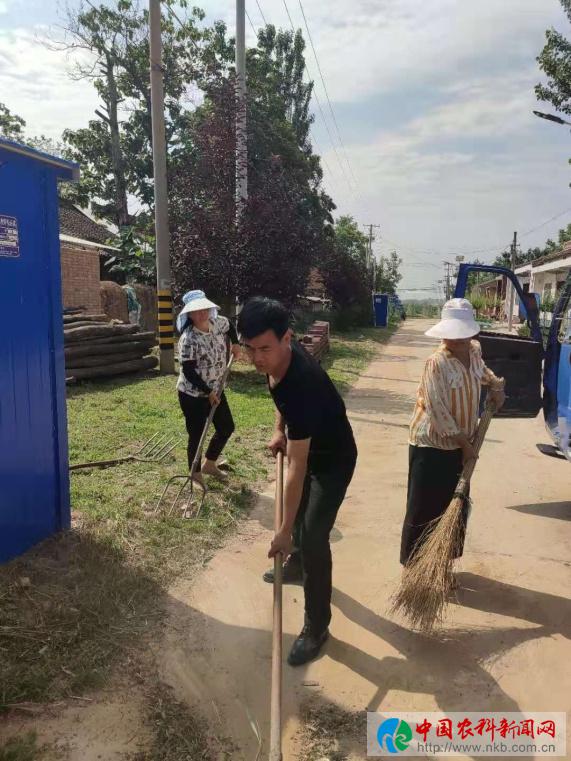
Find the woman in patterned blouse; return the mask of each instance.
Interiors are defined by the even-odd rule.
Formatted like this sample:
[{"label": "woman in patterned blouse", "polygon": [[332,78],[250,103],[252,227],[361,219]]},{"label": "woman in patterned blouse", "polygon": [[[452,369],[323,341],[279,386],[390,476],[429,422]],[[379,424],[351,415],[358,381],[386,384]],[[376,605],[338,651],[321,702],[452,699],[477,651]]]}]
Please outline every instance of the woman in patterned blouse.
[{"label": "woman in patterned blouse", "polygon": [[188,465],[191,470],[205,424],[212,406],[216,406],[213,422],[215,432],[206,451],[204,464],[197,467],[194,479],[204,487],[203,473],[223,481],[227,480],[227,476],[216,464],[235,427],[230,408],[224,393],[218,396],[219,386],[227,365],[228,346],[236,359],[239,355],[238,338],[234,327],[227,318],[218,315],[218,307],[206,298],[203,291],[195,290],[184,294],[183,301],[185,305],[177,319],[177,328],[181,336],[179,342],[179,357],[180,371],[177,387],[180,405],[184,415],[188,434]]},{"label": "woman in patterned blouse", "polygon": [[[428,336],[442,339],[442,344],[426,363],[417,394],[416,404],[410,428],[409,445],[409,468],[407,505],[402,534],[400,560],[403,565],[409,562],[417,548],[423,532],[429,522],[440,517],[451,502],[464,464],[476,456],[472,441],[478,425],[481,387],[487,385],[496,408],[500,408],[504,402],[503,380],[498,378],[484,363],[479,342],[473,339],[480,332],[470,302],[464,299],[452,299],[444,305],[441,321],[427,332]],[[466,529],[468,510],[467,504],[463,513],[464,534]],[[462,554],[462,546],[457,557]]]}]

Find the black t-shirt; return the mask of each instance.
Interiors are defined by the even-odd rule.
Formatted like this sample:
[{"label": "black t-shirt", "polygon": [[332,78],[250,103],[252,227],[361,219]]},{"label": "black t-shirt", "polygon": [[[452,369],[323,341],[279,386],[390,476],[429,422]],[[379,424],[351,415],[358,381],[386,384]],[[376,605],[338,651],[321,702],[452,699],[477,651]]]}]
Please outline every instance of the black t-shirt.
[{"label": "black t-shirt", "polygon": [[309,355],[298,343],[293,342],[291,363],[284,377],[270,392],[277,408],[284,418],[287,428],[287,435],[290,440],[302,440],[311,438],[308,464],[312,470],[323,470],[344,462],[354,462],[356,455],[356,446],[343,399],[327,374],[314,358]]}]

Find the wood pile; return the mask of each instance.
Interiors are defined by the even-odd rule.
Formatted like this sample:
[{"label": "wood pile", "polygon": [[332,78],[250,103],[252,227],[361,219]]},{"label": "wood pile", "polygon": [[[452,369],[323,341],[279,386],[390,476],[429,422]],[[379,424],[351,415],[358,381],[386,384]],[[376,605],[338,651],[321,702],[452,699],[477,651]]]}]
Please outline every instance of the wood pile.
[{"label": "wood pile", "polygon": [[330,323],[323,321],[315,321],[304,336],[301,339],[301,344],[309,353],[319,361],[329,350]]},{"label": "wood pile", "polygon": [[87,315],[77,310],[66,310],[63,316],[66,381],[116,376],[151,369],[157,366],[158,358],[149,355],[151,350],[157,343],[155,333],[150,331],[142,331],[139,326],[112,321],[105,314]]}]

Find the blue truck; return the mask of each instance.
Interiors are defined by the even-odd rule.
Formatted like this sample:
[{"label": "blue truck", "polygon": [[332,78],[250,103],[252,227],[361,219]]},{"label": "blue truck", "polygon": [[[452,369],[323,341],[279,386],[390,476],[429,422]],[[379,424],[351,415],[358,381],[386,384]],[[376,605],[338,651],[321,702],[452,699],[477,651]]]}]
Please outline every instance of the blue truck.
[{"label": "blue truck", "polygon": [[[563,287],[555,307],[549,331],[545,339],[540,327],[538,304],[533,294],[524,293],[519,281],[512,271],[501,267],[472,264],[460,264],[454,297],[466,297],[470,273],[481,272],[504,276],[510,280],[519,298],[530,329],[530,337],[518,336],[485,330],[479,336],[485,361],[496,373],[506,379],[506,403],[498,416],[509,417],[536,417],[542,409],[546,427],[557,450],[571,462],[571,272]],[[542,451],[552,455],[555,450],[543,447]]]}]

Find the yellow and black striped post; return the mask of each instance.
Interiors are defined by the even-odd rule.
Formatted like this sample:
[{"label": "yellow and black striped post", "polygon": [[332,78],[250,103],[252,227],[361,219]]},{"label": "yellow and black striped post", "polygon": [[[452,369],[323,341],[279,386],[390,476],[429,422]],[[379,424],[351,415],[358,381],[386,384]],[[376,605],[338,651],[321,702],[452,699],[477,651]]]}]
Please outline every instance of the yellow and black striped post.
[{"label": "yellow and black striped post", "polygon": [[157,298],[158,306],[158,321],[160,360],[160,371],[163,373],[174,373],[174,327],[173,304],[172,297],[170,289],[158,290]]}]

